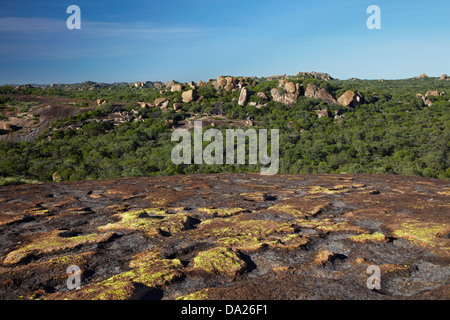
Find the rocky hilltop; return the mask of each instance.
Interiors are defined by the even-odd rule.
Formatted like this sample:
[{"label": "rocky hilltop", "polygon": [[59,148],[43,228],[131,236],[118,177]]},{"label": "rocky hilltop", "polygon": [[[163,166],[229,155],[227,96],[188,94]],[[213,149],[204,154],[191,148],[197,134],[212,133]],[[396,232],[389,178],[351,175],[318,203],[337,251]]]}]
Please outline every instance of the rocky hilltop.
[{"label": "rocky hilltop", "polygon": [[[286,175],[262,176],[255,174],[215,174],[121,179],[102,181],[66,182],[4,187],[0,189],[0,299],[372,299],[449,299],[450,227],[449,219],[450,187],[449,181],[406,176],[341,174],[333,175]],[[75,265],[81,269],[81,288],[70,290],[66,287],[67,267]],[[368,266],[380,267],[380,289],[367,289]]]}]

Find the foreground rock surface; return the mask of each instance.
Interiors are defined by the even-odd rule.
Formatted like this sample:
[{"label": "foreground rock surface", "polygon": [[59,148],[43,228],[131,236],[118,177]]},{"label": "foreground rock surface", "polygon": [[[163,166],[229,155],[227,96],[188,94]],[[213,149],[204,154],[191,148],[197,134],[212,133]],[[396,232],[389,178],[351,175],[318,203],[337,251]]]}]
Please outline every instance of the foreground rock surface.
[{"label": "foreground rock surface", "polygon": [[[450,184],[443,180],[387,175],[286,175],[262,176],[255,174],[214,174],[203,175],[139,178],[13,186],[0,188],[0,299],[449,299],[450,227]],[[369,290],[365,284],[369,276],[366,272],[370,265],[379,266],[381,271],[381,290]],[[80,289],[69,290],[66,285],[69,265],[78,265],[82,272]]]}]

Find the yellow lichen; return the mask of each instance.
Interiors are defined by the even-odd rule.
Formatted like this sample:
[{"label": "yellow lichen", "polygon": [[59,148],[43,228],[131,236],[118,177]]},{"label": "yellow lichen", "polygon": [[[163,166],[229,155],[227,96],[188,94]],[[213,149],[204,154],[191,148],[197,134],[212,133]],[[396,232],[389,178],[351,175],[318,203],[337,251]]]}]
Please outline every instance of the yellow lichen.
[{"label": "yellow lichen", "polygon": [[40,255],[60,252],[74,248],[80,245],[105,242],[112,237],[113,233],[99,234],[93,234],[70,237],[62,237],[58,235],[62,232],[58,230],[54,230],[50,232],[43,234],[39,237],[29,244],[22,247],[9,253],[4,260],[3,264],[15,264],[32,255]]},{"label": "yellow lichen", "polygon": [[244,260],[242,260],[236,252],[230,249],[222,247],[217,247],[204,251],[200,252],[193,260],[193,269],[198,270],[209,273],[216,274],[233,277],[237,274],[241,272],[246,268],[246,264]]},{"label": "yellow lichen", "polygon": [[161,232],[172,233],[178,232],[184,229],[189,216],[187,213],[168,214],[165,210],[157,208],[151,208],[143,210],[131,211],[119,213],[114,215],[122,220],[102,226],[98,228],[100,231],[117,230],[142,231],[148,237],[155,237],[159,236]]},{"label": "yellow lichen", "polygon": [[175,299],[178,300],[206,300],[208,297],[208,288],[207,288],[185,295],[181,296]]},{"label": "yellow lichen", "polygon": [[303,217],[307,216],[307,214],[298,209],[291,205],[285,204],[277,204],[267,209],[271,210],[283,213],[288,214],[295,217]]},{"label": "yellow lichen", "polygon": [[411,222],[403,222],[400,228],[394,231],[394,236],[400,238],[405,238],[409,240],[413,243],[423,246],[428,246],[435,247],[439,236],[441,236],[449,231],[450,227],[448,224],[440,224],[428,222]]},{"label": "yellow lichen", "polygon": [[386,241],[386,237],[381,233],[375,232],[377,233],[369,234],[363,234],[350,236],[348,239],[352,240],[352,241],[360,243],[373,242],[384,242]]},{"label": "yellow lichen", "polygon": [[236,215],[241,213],[248,212],[248,210],[247,209],[239,208],[231,208],[227,209],[223,208],[216,209],[218,208],[199,208],[198,211],[201,212],[209,214],[216,217],[227,217]]}]

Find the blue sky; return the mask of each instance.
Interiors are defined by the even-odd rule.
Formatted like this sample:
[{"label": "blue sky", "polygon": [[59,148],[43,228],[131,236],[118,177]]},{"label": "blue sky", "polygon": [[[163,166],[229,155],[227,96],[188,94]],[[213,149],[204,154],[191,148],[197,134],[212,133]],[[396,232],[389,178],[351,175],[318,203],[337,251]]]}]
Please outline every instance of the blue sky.
[{"label": "blue sky", "polygon": [[[327,0],[305,1],[226,0],[114,1],[57,0],[53,1],[0,0],[0,83],[75,83],[89,80],[103,82],[169,81],[173,79],[181,82],[204,80],[222,75],[245,76],[295,75],[299,71],[329,72],[334,78],[393,79],[413,77],[423,73],[437,77],[444,73],[450,74],[450,2],[446,0],[422,1],[412,0]],[[381,8],[381,30],[370,30],[366,27],[367,7],[374,4]],[[67,7],[74,4],[81,8],[81,30],[67,30]]]}]

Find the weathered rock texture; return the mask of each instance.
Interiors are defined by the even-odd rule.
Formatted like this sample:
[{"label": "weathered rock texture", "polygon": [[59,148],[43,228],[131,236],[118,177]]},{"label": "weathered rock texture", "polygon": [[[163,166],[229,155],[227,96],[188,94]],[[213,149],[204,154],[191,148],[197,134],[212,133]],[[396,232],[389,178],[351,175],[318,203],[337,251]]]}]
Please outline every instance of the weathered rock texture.
[{"label": "weathered rock texture", "polygon": [[308,98],[316,98],[321,100],[326,103],[333,105],[337,105],[338,103],[335,99],[330,93],[325,90],[321,88],[319,88],[310,84],[308,84],[306,89],[305,90],[305,96]]},{"label": "weathered rock texture", "polygon": [[[139,178],[0,187],[0,299],[299,299],[449,299],[450,227],[450,185],[448,181],[415,177],[384,175],[286,175],[262,176],[255,174],[216,174],[183,176]],[[78,265],[82,272],[81,289],[69,291],[66,286],[67,268],[71,265]],[[366,272],[370,265],[379,266],[381,271],[381,290],[369,290],[366,285],[369,276]]]}]

